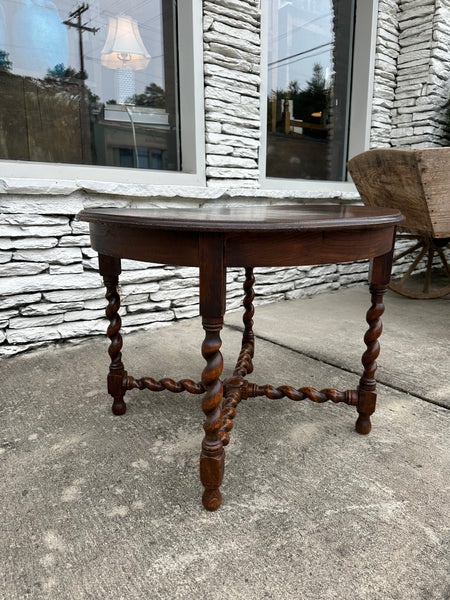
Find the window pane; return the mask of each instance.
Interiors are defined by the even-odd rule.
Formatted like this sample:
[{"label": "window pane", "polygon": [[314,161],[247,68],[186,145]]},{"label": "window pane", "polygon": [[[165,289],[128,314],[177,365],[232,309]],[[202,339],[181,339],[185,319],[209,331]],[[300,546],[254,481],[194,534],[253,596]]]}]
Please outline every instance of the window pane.
[{"label": "window pane", "polygon": [[174,0],[95,0],[89,6],[68,0],[1,0],[0,9],[0,158],[18,160],[180,170],[176,46],[176,4]]},{"label": "window pane", "polygon": [[269,32],[267,161],[266,176],[273,177],[326,180],[345,180],[345,165],[347,150],[354,10],[354,0],[270,0]]}]

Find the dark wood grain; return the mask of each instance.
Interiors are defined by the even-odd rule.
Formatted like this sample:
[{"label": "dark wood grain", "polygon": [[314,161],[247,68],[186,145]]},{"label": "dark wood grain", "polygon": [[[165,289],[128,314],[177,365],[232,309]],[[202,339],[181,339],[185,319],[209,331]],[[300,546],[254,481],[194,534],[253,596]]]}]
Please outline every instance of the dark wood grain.
[{"label": "dark wood grain", "polygon": [[223,422],[222,414],[223,384],[220,378],[223,367],[223,358],[220,351],[221,343],[220,333],[222,328],[226,302],[226,271],[223,258],[223,235],[208,232],[200,234],[199,247],[200,271],[200,314],[205,335],[202,347],[202,355],[206,361],[206,365],[202,373],[202,383],[205,388],[206,392],[202,402],[202,409],[206,418],[203,426],[205,434],[202,444],[200,459],[200,478],[205,490],[202,498],[203,506],[208,510],[215,510],[220,506],[222,499],[220,488],[223,476],[225,453],[219,430]]},{"label": "dark wood grain", "polygon": [[247,267],[245,271],[244,292],[244,298],[243,302],[244,308],[243,322],[244,326],[240,353],[234,369],[233,376],[225,382],[225,388],[224,401],[222,407],[222,423],[219,434],[221,437],[223,445],[226,446],[230,440],[230,432],[233,427],[233,420],[236,415],[236,409],[242,398],[243,391],[246,391],[246,382],[244,378],[253,371],[253,360],[255,345],[255,337],[253,331],[253,323],[254,309],[253,302],[255,295],[253,288],[255,282],[255,278],[253,274],[253,268]]},{"label": "dark wood grain", "polygon": [[[308,211],[302,206],[272,208],[272,217],[256,222],[239,221],[231,224],[224,220],[214,222],[215,231],[211,224],[213,220],[211,215],[204,228],[192,219],[194,209],[181,211],[178,220],[173,220],[172,211],[159,210],[160,217],[155,216],[155,210],[139,210],[133,219],[133,211],[129,208],[120,224],[120,209],[113,210],[111,223],[105,209],[79,213],[79,219],[90,221],[92,246],[97,252],[123,258],[185,266],[200,266],[199,241],[201,233],[222,233],[224,241],[224,258],[226,266],[282,266],[320,264],[359,260],[387,253],[391,248],[394,225],[402,221],[399,211],[387,211],[387,216],[383,215],[383,209],[363,207],[352,207],[316,206]],[[236,216],[248,218],[251,212],[234,209]],[[178,229],[181,223],[185,224],[185,230]],[[191,216],[183,220],[186,211]],[[201,215],[206,209],[197,209]],[[280,215],[284,216],[284,221],[278,220]],[[339,213],[344,215],[340,221]],[[162,228],[165,222],[167,229]]]},{"label": "dark wood grain", "polygon": [[[355,430],[364,435],[371,429],[370,415],[375,411],[376,395],[376,360],[380,351],[381,317],[384,310],[383,296],[390,277],[396,225],[403,221],[399,211],[376,208],[325,206],[288,206],[220,209],[146,210],[120,209],[99,209],[82,211],[77,218],[90,222],[91,245],[99,252],[100,269],[107,289],[109,327],[107,333],[111,341],[109,351],[111,362],[108,378],[108,391],[114,397],[113,412],[120,415],[127,409],[124,400],[125,390],[138,389],[204,394],[202,401],[204,435],[200,457],[200,478],[204,488],[202,503],[207,510],[216,510],[222,501],[220,488],[224,472],[225,446],[229,443],[237,406],[243,400],[260,396],[276,399],[287,397],[295,401],[309,399],[317,403],[329,401],[357,406],[358,416]],[[364,370],[357,389],[340,391],[330,387],[319,390],[309,387],[259,385],[246,379],[253,369],[254,341],[253,325],[254,307],[254,266],[283,266],[319,264],[359,260],[371,258],[370,289],[372,303],[367,313],[368,328],[364,340],[367,348],[362,358]],[[206,363],[199,383],[191,379],[174,380],[167,377],[158,381],[150,377],[135,378],[127,375],[121,357],[122,340],[120,333],[118,282],[121,258],[200,267],[200,310],[204,335],[201,351]],[[224,318],[226,294],[226,267],[245,267],[244,298],[244,330],[240,352],[232,377],[222,382],[223,358],[221,352],[221,332]]]},{"label": "dark wood grain", "polygon": [[123,366],[121,351],[123,343],[120,333],[121,323],[121,319],[119,315],[120,301],[120,297],[118,293],[118,277],[121,272],[121,262],[119,258],[99,254],[99,271],[103,278],[106,289],[106,299],[109,301],[106,309],[106,316],[110,322],[107,331],[107,335],[110,340],[110,345],[108,351],[111,361],[107,380],[108,392],[113,398],[112,412],[116,415],[123,415],[126,411],[126,405],[124,401],[125,389],[123,385],[123,381],[127,374]]},{"label": "dark wood grain", "polygon": [[183,208],[179,209],[108,209],[85,209],[78,215],[78,219],[94,223],[129,225],[142,228],[185,231],[233,232],[256,231],[307,231],[362,227],[367,228],[378,228],[397,224],[403,220],[399,210],[374,207],[329,205],[282,205],[276,206]]},{"label": "dark wood grain", "polygon": [[383,298],[389,283],[393,257],[394,246],[392,246],[391,251],[372,260],[369,275],[370,282],[371,306],[366,315],[366,320],[369,326],[364,338],[367,348],[362,357],[362,363],[364,367],[364,373],[360,380],[358,388],[359,394],[359,400],[357,410],[359,414],[356,424],[356,430],[361,434],[370,433],[371,427],[370,415],[375,411],[376,399],[376,389],[375,372],[377,368],[376,360],[380,352],[380,345],[378,339],[382,332],[382,326],[381,317],[384,312]]},{"label": "dark wood grain", "polygon": [[[199,266],[199,251],[198,240],[199,236],[197,232],[168,231],[139,228],[129,225],[97,223],[90,225],[91,243],[93,249],[100,253],[108,254],[118,257],[150,262],[188,266]],[[183,251],[179,252],[181,247]]]},{"label": "dark wood grain", "polygon": [[313,265],[360,260],[374,257],[390,250],[394,233],[393,227],[379,229],[363,229],[363,228],[336,230],[294,232],[286,231],[252,232],[245,235],[237,233],[229,233],[225,239],[225,262],[227,267],[245,267],[250,264],[254,267]]}]

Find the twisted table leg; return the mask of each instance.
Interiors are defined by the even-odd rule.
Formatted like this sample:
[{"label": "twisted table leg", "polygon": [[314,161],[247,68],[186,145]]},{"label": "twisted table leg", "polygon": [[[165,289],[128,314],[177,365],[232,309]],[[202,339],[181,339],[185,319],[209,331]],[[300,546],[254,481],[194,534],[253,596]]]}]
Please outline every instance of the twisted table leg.
[{"label": "twisted table leg", "polygon": [[220,433],[220,429],[222,425],[222,413],[223,385],[220,379],[223,367],[223,359],[220,351],[221,343],[220,332],[222,328],[225,309],[226,275],[226,270],[223,259],[223,239],[219,235],[202,234],[199,241],[200,269],[200,312],[205,335],[202,347],[202,354],[207,362],[202,374],[202,383],[206,391],[202,401],[202,409],[205,415],[204,429],[205,435],[202,444],[200,459],[200,479],[205,489],[202,498],[203,506],[208,510],[216,510],[222,502],[220,487],[223,478],[225,453]]},{"label": "twisted table leg", "polygon": [[222,406],[222,412],[223,422],[220,430],[220,434],[224,446],[228,445],[230,438],[229,433],[233,427],[233,420],[236,414],[236,409],[241,400],[244,383],[244,377],[253,371],[253,365],[252,360],[254,353],[255,340],[253,330],[253,322],[254,310],[253,301],[255,296],[253,288],[255,281],[252,267],[246,267],[245,272],[246,276],[244,284],[245,297],[243,302],[245,311],[243,316],[244,330],[240,353],[232,377],[226,381],[225,391],[226,391]]},{"label": "twisted table leg", "polygon": [[113,397],[112,413],[116,415],[123,415],[126,411],[126,405],[124,401],[125,389],[123,382],[127,374],[121,359],[122,339],[120,333],[121,319],[118,313],[120,306],[120,298],[117,290],[118,284],[118,276],[121,272],[120,259],[100,254],[99,255],[99,269],[104,281],[106,288],[106,298],[108,302],[106,309],[106,315],[109,320],[109,325],[107,331],[107,335],[111,342],[108,350],[111,360],[107,382],[109,394]]},{"label": "twisted table leg", "polygon": [[360,380],[358,388],[358,403],[357,410],[359,414],[356,424],[356,431],[361,434],[368,434],[371,429],[371,422],[370,417],[375,410],[376,402],[376,389],[375,372],[377,368],[376,360],[380,352],[380,345],[378,339],[382,332],[381,316],[384,311],[383,297],[386,291],[389,282],[392,263],[392,252],[373,259],[371,267],[371,281],[370,285],[371,301],[371,306],[366,315],[366,320],[370,327],[363,338],[367,348],[362,357],[362,363],[364,367],[364,373]]},{"label": "twisted table leg", "polygon": [[[255,337],[253,331],[253,324],[254,308],[253,303],[255,296],[253,287],[255,282],[255,278],[253,272],[253,268],[247,267],[245,270],[246,278],[244,284],[245,297],[243,302],[245,311],[243,316],[244,332],[242,342],[242,350],[247,350],[249,355],[246,359],[246,364],[245,366],[246,372],[243,376],[252,373],[253,369],[252,359],[254,355]],[[239,367],[237,364],[235,371],[235,375]]]},{"label": "twisted table leg", "polygon": [[200,475],[202,483],[205,488],[202,500],[205,507],[209,510],[215,510],[221,505],[222,497],[219,488],[222,482],[224,467],[224,450],[219,431],[222,424],[222,415],[221,404],[223,396],[223,385],[220,379],[223,366],[223,359],[220,351],[221,343],[220,333],[222,326],[222,319],[203,319],[203,327],[205,331],[205,336],[202,346],[202,354],[207,363],[202,375],[202,382],[206,390],[202,403],[202,409],[206,417],[203,427],[205,432],[205,436],[202,443],[202,450],[200,460]]}]

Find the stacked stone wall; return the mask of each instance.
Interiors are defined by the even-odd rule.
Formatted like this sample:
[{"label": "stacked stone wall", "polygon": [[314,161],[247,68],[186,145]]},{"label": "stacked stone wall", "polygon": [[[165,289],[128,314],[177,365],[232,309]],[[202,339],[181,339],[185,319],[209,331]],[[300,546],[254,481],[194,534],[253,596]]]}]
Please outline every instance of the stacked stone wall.
[{"label": "stacked stone wall", "polygon": [[374,82],[372,110],[371,147],[391,147],[392,119],[397,81],[397,63],[400,50],[399,40],[398,17],[399,8],[397,0],[380,0],[378,8],[378,15],[374,77]]},{"label": "stacked stone wall", "polygon": [[205,0],[203,4],[204,18],[204,71],[205,93],[206,161],[207,185],[227,187],[259,187],[259,167],[258,163],[261,127],[260,106],[260,0]]},{"label": "stacked stone wall", "polygon": [[[95,195],[80,191],[66,196],[58,194],[35,195],[23,194],[0,194],[0,356],[9,356],[47,344],[79,340],[95,335],[105,335],[107,324],[104,314],[106,303],[102,281],[98,273],[96,253],[91,249],[87,223],[76,221],[75,216],[82,208],[102,206],[120,207],[167,206],[175,207],[198,206],[209,203],[224,205],[255,203],[254,195],[246,197],[217,189],[205,194],[205,189],[184,188],[174,195],[174,190],[165,190],[163,194],[151,197],[131,198]],[[198,316],[198,269],[123,260],[120,286],[122,326],[125,332],[162,326],[174,321]],[[345,264],[279,269],[256,269],[255,304],[298,298],[367,280],[367,263]],[[237,309],[242,305],[244,269],[229,269],[227,276],[227,310]],[[266,196],[265,203],[304,203],[312,200],[283,196],[279,193],[279,198]],[[345,204],[353,200],[341,198],[336,200]]]},{"label": "stacked stone wall", "polygon": [[450,72],[448,67],[450,52],[450,0],[381,0],[379,10],[371,140],[372,147],[398,147],[411,148],[448,146],[449,140],[445,127],[447,117],[445,107],[450,95]]}]

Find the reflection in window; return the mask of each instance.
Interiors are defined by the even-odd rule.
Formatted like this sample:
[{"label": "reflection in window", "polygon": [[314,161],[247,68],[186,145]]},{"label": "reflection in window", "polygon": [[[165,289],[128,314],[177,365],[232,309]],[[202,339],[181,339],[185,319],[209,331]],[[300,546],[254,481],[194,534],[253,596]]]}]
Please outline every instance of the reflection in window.
[{"label": "reflection in window", "polygon": [[354,9],[354,0],[270,0],[269,35],[268,86],[269,90],[267,124],[268,122],[266,176],[271,177],[325,180],[345,180],[345,164],[347,151]]},{"label": "reflection in window", "polygon": [[89,4],[74,5],[73,0],[0,0],[0,159],[117,166],[146,169],[180,170],[177,72],[175,40],[176,24],[176,0],[145,0],[138,2],[127,0],[94,0]]}]

